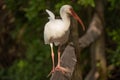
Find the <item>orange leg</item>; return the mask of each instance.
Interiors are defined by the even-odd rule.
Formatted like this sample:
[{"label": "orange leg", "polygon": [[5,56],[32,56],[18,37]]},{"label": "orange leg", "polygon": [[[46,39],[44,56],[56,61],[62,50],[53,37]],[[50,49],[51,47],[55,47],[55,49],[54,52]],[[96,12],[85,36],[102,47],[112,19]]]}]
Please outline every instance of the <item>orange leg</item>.
[{"label": "orange leg", "polygon": [[55,69],[55,70],[60,71],[64,74],[65,72],[69,72],[69,70],[65,68],[60,65],[60,53],[61,55],[60,50],[60,46],[58,49],[58,63]]},{"label": "orange leg", "polygon": [[53,66],[51,71],[48,75],[48,78],[53,72],[54,74],[55,69],[54,56],[53,45],[54,44],[50,43],[51,52],[52,62]]}]

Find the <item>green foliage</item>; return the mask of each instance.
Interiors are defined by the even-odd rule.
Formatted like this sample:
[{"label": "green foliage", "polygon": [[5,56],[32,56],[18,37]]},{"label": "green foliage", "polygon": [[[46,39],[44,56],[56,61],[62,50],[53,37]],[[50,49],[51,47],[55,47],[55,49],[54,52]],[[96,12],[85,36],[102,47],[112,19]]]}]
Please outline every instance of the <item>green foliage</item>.
[{"label": "green foliage", "polygon": [[26,47],[27,51],[26,49],[25,55],[26,55],[25,59],[20,59],[15,62],[10,68],[6,69],[2,69],[0,72],[0,79],[3,80],[7,79],[10,80],[45,80],[48,78],[46,77],[50,71],[51,67],[51,61],[50,50],[48,46],[44,44],[43,37],[43,31],[44,25],[47,20],[47,18],[44,13],[47,6],[44,4],[47,3],[43,0],[23,0],[18,1],[14,0],[6,0],[6,2],[8,10],[12,12],[15,18],[15,26],[16,26],[14,30],[10,32],[12,33],[11,34],[15,40],[19,35],[19,33],[22,28],[24,28],[24,30],[22,34],[22,42]]},{"label": "green foliage", "polygon": [[116,0],[108,0],[109,3],[110,1],[110,5],[109,9],[111,10],[116,9],[120,9],[119,7],[120,3],[120,1]]},{"label": "green foliage", "polygon": [[[112,32],[109,32],[109,36],[111,37],[113,42],[114,42],[116,46],[114,46],[115,48],[113,51],[112,49],[110,50],[107,51],[111,54],[110,56],[110,60],[111,64],[115,65],[116,66],[120,66],[120,53],[119,55],[120,51],[120,39],[119,32],[120,34],[120,29],[116,30],[112,30]],[[119,26],[120,26],[120,25],[119,24]]]},{"label": "green foliage", "polygon": [[120,24],[120,19],[117,17],[120,17],[119,12],[120,14],[119,10],[120,10],[119,4],[120,6],[120,1],[116,0],[108,0],[110,5],[108,8],[108,10],[106,14],[107,22],[109,24],[105,25],[109,28],[106,28],[108,37],[109,37],[108,40],[109,38],[109,42],[112,42],[108,44],[112,46],[108,48],[107,51],[109,54],[108,59],[109,57],[109,63],[115,66],[116,68],[116,66],[120,66],[120,53],[119,55],[120,51],[120,38],[119,34],[120,32],[120,28],[119,30],[120,25],[119,22]]},{"label": "green foliage", "polygon": [[28,7],[23,10],[26,12],[25,16],[29,19],[27,20],[32,20],[36,18],[37,18],[37,17],[39,14],[40,10],[42,10],[46,8],[45,3],[45,1],[41,0],[30,0],[28,3]]},{"label": "green foliage", "polygon": [[78,3],[86,7],[89,6],[95,7],[94,0],[78,0]]},{"label": "green foliage", "polygon": [[3,80],[7,78],[7,79],[12,80],[37,80],[42,79],[40,80],[45,80],[47,79],[46,75],[47,76],[50,70],[51,65],[50,54],[49,55],[50,51],[49,48],[44,46],[45,45],[39,42],[41,41],[32,41],[34,42],[30,42],[32,43],[28,45],[28,49],[26,53],[26,57],[25,59],[21,59],[15,62],[14,65],[13,65],[8,69],[6,70],[5,68],[3,71],[3,68],[0,72],[1,79],[0,77],[0,79]]}]

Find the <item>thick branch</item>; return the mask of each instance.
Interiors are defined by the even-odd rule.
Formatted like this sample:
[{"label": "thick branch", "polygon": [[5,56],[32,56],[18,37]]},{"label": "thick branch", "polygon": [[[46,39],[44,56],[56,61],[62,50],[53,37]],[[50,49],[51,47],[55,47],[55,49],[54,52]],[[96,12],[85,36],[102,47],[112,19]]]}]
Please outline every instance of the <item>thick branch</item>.
[{"label": "thick branch", "polygon": [[88,46],[93,42],[102,34],[103,28],[101,26],[101,22],[102,24],[100,17],[96,14],[98,13],[95,13],[92,20],[86,33],[86,34],[79,39],[79,43],[81,48],[84,48]]},{"label": "thick branch", "polygon": [[[95,5],[96,5],[95,9],[99,22],[99,24],[97,24],[98,26],[99,31],[101,28],[101,33],[99,37],[98,37],[96,41],[94,41],[94,42],[91,46],[91,67],[92,69],[91,70],[85,79],[86,80],[98,80],[98,78],[101,80],[106,80],[107,78],[106,73],[107,75],[106,70],[107,70],[106,67],[106,62],[105,58],[106,60],[105,55],[105,47],[104,43],[105,45],[104,40],[104,31],[103,33],[104,29],[103,31],[104,25],[104,2],[103,1],[105,0],[95,0]],[[96,65],[99,64],[99,66]]]}]

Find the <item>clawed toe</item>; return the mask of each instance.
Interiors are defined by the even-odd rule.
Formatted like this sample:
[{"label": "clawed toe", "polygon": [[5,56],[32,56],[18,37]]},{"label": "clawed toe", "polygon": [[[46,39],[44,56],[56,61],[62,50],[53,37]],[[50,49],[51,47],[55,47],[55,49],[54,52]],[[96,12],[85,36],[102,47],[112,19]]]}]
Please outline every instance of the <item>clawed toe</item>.
[{"label": "clawed toe", "polygon": [[70,72],[68,68],[60,67],[62,66],[58,66],[54,69],[57,71],[60,71],[64,74],[68,72]]},{"label": "clawed toe", "polygon": [[62,67],[60,66],[56,66],[56,68],[51,70],[52,71],[48,74],[47,78],[48,77],[54,73],[55,71],[59,71],[63,73],[61,74],[64,74],[69,72],[71,71],[67,68]]}]

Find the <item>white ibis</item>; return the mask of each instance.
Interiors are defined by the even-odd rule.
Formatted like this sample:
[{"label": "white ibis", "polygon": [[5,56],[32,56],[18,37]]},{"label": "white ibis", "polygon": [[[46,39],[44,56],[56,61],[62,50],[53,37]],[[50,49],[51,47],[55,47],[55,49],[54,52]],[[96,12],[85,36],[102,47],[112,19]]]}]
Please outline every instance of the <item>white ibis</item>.
[{"label": "white ibis", "polygon": [[[54,72],[55,70],[59,71],[63,71],[61,72],[64,73],[68,71],[69,70],[65,68],[60,65],[60,53],[59,49],[60,51],[60,46],[67,42],[69,35],[70,19],[70,15],[72,15],[77,21],[78,19],[78,21],[82,26],[83,30],[85,30],[85,29],[84,25],[82,21],[77,15],[74,11],[73,8],[69,5],[63,5],[60,10],[60,13],[61,19],[55,19],[55,16],[51,11],[47,10],[46,11],[49,15],[49,23],[48,21],[45,25],[44,32],[44,38],[45,44],[50,44],[51,49],[51,53],[53,66],[52,71],[51,70],[50,74]],[[53,43],[57,46],[59,45],[58,50],[58,63],[55,69],[54,58]]]}]

